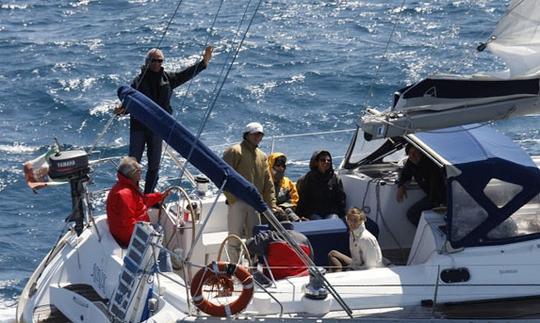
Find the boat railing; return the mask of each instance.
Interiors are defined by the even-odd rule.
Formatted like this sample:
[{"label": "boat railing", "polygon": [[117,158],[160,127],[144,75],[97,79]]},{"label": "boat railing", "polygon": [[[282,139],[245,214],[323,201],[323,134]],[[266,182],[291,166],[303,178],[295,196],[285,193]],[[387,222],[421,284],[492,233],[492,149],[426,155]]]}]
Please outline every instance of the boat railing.
[{"label": "boat railing", "polygon": [[[341,129],[343,130],[338,130],[314,132],[279,135],[269,136],[268,139],[264,140],[261,148],[266,152],[265,148],[270,147],[269,154],[275,152],[280,141],[290,142],[292,140],[296,138],[317,137],[347,133],[352,133],[357,129]],[[321,139],[319,141],[312,143],[304,155],[298,156],[301,152],[297,145],[294,146],[288,145],[284,151],[293,165],[303,165],[308,164],[311,157],[311,153],[315,150],[321,148]],[[169,158],[178,169],[182,169],[187,161],[167,145],[164,148],[164,153],[168,159]],[[185,173],[186,174],[185,178],[194,188],[196,184],[193,169],[186,168]],[[220,153],[226,148],[234,144],[233,141],[221,144],[209,146],[211,149]],[[340,161],[344,158],[344,154],[337,154],[332,151],[331,147],[326,147],[330,144],[326,146],[322,145],[324,149],[331,151],[334,160]],[[170,180],[179,178],[170,176],[164,179]],[[301,146],[306,149],[306,147],[303,142]],[[297,171],[298,175],[302,170],[298,169]]]},{"label": "boat railing", "polygon": [[280,139],[286,139],[302,137],[313,136],[318,136],[331,134],[344,133],[352,132],[356,130],[357,129],[341,129],[343,130],[323,131],[319,132],[303,133],[296,134],[280,135],[272,136],[270,137],[271,145],[271,150],[272,154],[275,151],[276,141]]}]

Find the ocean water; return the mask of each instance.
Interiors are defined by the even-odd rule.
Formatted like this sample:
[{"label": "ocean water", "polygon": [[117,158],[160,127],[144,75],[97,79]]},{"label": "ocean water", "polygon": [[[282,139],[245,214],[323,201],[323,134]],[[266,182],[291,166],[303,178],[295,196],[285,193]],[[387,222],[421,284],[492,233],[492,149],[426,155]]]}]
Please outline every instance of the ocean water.
[{"label": "ocean water", "polygon": [[[264,124],[266,134],[262,148],[270,152],[272,136],[352,129],[366,105],[381,109],[390,104],[395,90],[434,73],[469,73],[504,69],[504,64],[486,52],[475,53],[478,43],[487,40],[499,17],[503,15],[508,1],[465,0],[413,1],[390,0],[350,1],[267,0],[261,2],[241,49],[216,100],[215,95],[259,1],[183,0],[173,20],[170,20],[179,2],[160,0],[70,1],[0,0],[0,54],[3,59],[0,68],[0,278],[0,322],[13,320],[17,299],[32,272],[62,232],[71,205],[68,187],[50,188],[35,194],[24,183],[22,163],[46,151],[55,139],[68,146],[90,148],[111,117],[111,112],[117,101],[116,88],[129,82],[137,73],[147,50],[158,45],[164,50],[167,70],[179,69],[197,61],[208,42],[216,48],[209,68],[191,82],[176,90],[173,98],[174,116],[197,133],[210,106],[214,107],[202,132],[202,140],[220,153],[226,145],[239,140],[244,125],[254,120]],[[275,140],[275,149],[285,152],[291,161],[288,174],[295,179],[306,171],[311,151],[320,148],[331,150],[338,162],[348,146],[350,132],[339,132],[321,137],[298,137]],[[517,141],[531,154],[540,154],[540,117],[534,116],[495,123],[495,127]],[[126,155],[128,147],[128,119],[116,119],[97,144],[94,158]],[[111,186],[115,177],[113,165],[105,164],[95,175],[91,189],[97,191]],[[165,159],[160,187],[170,185],[175,174],[171,162]],[[94,203],[96,214],[103,211],[104,193],[97,192]]]}]

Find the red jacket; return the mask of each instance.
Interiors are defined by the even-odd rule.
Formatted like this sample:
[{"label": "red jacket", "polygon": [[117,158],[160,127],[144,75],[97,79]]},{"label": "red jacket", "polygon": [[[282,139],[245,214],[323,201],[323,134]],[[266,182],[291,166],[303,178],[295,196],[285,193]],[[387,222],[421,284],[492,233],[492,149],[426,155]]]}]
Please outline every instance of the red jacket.
[{"label": "red jacket", "polygon": [[106,204],[107,210],[107,220],[111,234],[122,247],[127,247],[129,243],[136,222],[145,221],[150,222],[147,212],[148,207],[152,206],[161,201],[163,196],[161,193],[152,193],[144,195],[136,185],[128,178],[120,173],[117,173],[118,180],[109,193]]}]

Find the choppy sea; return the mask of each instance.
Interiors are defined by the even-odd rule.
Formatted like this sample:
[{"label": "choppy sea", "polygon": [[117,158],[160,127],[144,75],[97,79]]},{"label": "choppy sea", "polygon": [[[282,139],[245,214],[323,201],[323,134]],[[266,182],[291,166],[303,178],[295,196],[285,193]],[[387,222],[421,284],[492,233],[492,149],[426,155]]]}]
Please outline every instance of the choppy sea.
[{"label": "choppy sea", "polygon": [[[393,91],[434,73],[470,73],[505,69],[503,63],[486,52],[476,53],[476,45],[487,40],[509,1],[460,0],[403,1],[399,0],[369,0],[317,1],[262,0],[244,41],[217,99],[216,94],[260,1],[186,0],[182,1],[150,0],[79,1],[1,0],[0,5],[0,151],[0,322],[11,322],[14,318],[17,299],[32,272],[61,233],[71,205],[68,187],[49,188],[34,194],[24,183],[22,163],[44,153],[56,139],[64,145],[88,149],[96,144],[95,158],[125,155],[128,148],[128,119],[116,119],[100,140],[95,140],[111,117],[111,112],[117,101],[116,88],[129,82],[138,72],[148,49],[159,46],[164,50],[167,70],[181,69],[196,61],[207,43],[216,47],[210,67],[191,82],[176,90],[173,98],[174,116],[194,132],[198,131],[208,110],[212,111],[202,131],[201,139],[220,154],[226,145],[240,140],[243,125],[257,120],[265,126],[264,150],[271,151],[272,137],[294,134],[336,131],[354,128],[358,117],[367,106],[382,109],[391,103]],[[275,138],[274,148],[290,156],[289,176],[295,179],[306,171],[311,152],[319,147],[329,150],[336,156],[336,166],[348,145],[351,132],[337,132],[326,136]],[[532,116],[496,123],[492,125],[518,142],[530,153],[540,154],[540,117]],[[104,193],[98,190],[110,187],[114,181],[114,167],[105,165],[104,170],[95,174],[91,189],[96,191],[94,205],[97,215],[103,211]],[[177,175],[169,160],[164,160],[159,187],[169,186]]]}]

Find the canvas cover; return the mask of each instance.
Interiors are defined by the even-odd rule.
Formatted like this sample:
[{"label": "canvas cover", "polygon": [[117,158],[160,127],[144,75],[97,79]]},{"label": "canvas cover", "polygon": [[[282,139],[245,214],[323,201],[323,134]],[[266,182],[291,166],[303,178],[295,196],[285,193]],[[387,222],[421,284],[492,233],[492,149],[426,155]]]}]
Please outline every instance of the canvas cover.
[{"label": "canvas cover", "polygon": [[123,86],[118,89],[118,96],[131,115],[138,120],[155,133],[160,135],[169,145],[185,158],[187,159],[190,152],[193,146],[192,154],[187,161],[208,177],[217,187],[221,187],[226,180],[224,190],[234,195],[247,203],[259,212],[263,212],[269,209],[263,200],[255,186],[244,178],[225,162],[203,143],[197,140],[195,136],[184,126],[150,99],[138,91],[128,86]]},{"label": "canvas cover", "polygon": [[[487,236],[489,232],[540,193],[540,171],[527,153],[505,136],[488,126],[471,125],[444,129],[427,133],[418,133],[410,137],[415,141],[435,152],[439,156],[440,160],[447,168],[454,167],[460,171],[447,171],[448,177],[448,208],[447,218],[449,226],[449,240],[456,246],[473,246],[489,240]],[[454,227],[463,225],[462,215],[454,214],[457,204],[467,202],[462,199],[456,199],[457,194],[469,197],[474,205],[478,205],[482,210],[481,219],[477,221],[475,227],[467,228],[466,234],[461,234],[460,228]],[[493,179],[519,187],[515,195],[503,205],[496,205],[486,193],[485,188]],[[462,194],[459,190],[463,190],[467,194]],[[468,208],[461,208],[462,212]],[[470,220],[467,225],[470,226]]]}]

